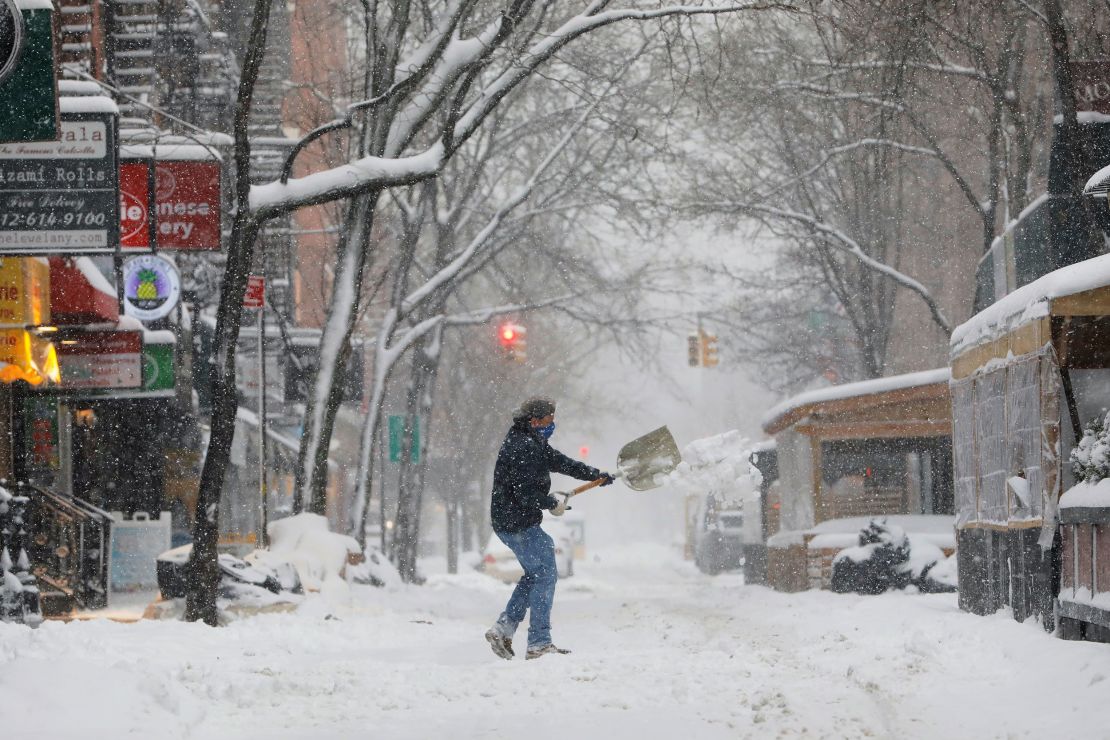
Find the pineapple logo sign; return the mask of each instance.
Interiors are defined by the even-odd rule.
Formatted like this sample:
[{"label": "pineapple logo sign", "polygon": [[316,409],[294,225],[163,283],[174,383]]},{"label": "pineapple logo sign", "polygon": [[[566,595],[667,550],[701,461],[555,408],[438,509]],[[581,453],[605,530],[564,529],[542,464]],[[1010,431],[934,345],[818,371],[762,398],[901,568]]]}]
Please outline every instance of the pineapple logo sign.
[{"label": "pineapple logo sign", "polygon": [[165,318],[176,305],[180,296],[180,279],[178,271],[173,262],[159,255],[151,254],[134,256],[125,261],[123,269],[125,314],[144,321],[148,321]]}]

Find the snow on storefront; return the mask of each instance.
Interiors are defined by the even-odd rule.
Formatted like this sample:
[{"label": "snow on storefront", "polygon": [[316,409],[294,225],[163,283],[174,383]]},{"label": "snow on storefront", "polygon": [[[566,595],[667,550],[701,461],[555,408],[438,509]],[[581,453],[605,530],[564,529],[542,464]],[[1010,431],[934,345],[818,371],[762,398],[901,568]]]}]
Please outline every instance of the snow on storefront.
[{"label": "snow on storefront", "polygon": [[[1039,614],[1047,627],[1052,626],[1058,575],[1053,563],[1062,545],[1057,537],[1059,493],[1072,483],[1067,457],[1088,421],[1110,402],[1110,348],[1110,256],[1103,256],[1056,270],[1006,296],[956,329],[951,338],[953,432],[958,539],[960,552],[960,604],[965,610],[985,614],[1010,606],[1016,620]],[[1097,521],[1085,522],[1087,537],[1110,522],[1110,508],[1098,508]],[[1064,531],[1064,558],[1077,554]],[[1110,557],[1106,558],[1103,583],[1110,587]],[[1069,617],[1067,607],[1061,602],[1061,616]]]},{"label": "snow on storefront", "polygon": [[768,538],[768,584],[787,591],[828,586],[822,567],[815,569],[808,555],[809,543],[818,532],[813,528],[826,522],[883,515],[939,515],[949,522],[952,508],[949,370],[944,368],[809,391],[785,401],[767,413],[762,428],[777,441],[778,532]]}]

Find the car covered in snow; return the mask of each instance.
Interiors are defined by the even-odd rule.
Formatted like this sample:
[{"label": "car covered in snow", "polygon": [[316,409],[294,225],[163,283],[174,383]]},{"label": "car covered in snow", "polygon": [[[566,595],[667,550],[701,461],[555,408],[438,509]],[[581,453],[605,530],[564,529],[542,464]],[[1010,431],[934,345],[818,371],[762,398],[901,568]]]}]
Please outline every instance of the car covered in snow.
[{"label": "car covered in snow", "polygon": [[704,499],[699,508],[694,541],[695,564],[702,572],[713,575],[743,566],[744,524],[744,513],[741,503],[710,492]]},{"label": "car covered in snow", "polygon": [[[523,570],[512,551],[499,539],[495,533],[491,533],[478,569],[483,572],[507,583],[515,583],[523,574]],[[550,517],[546,517],[541,527],[554,539],[557,572],[561,579],[574,575],[574,554],[575,538],[572,529],[562,522]]]}]

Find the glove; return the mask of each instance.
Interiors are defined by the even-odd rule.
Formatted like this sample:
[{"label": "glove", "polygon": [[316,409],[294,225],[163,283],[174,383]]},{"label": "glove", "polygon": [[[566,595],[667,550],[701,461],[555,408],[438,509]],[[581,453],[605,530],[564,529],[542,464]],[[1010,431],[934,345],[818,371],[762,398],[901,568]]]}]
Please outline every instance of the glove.
[{"label": "glove", "polygon": [[611,474],[606,472],[601,472],[599,477],[604,478],[603,482],[598,485],[602,486],[602,487],[610,485],[615,481],[615,477]]},{"label": "glove", "polygon": [[566,512],[568,507],[567,504],[569,500],[569,494],[558,492],[553,494],[559,503],[556,506],[550,509],[551,514],[555,516],[561,516]]}]

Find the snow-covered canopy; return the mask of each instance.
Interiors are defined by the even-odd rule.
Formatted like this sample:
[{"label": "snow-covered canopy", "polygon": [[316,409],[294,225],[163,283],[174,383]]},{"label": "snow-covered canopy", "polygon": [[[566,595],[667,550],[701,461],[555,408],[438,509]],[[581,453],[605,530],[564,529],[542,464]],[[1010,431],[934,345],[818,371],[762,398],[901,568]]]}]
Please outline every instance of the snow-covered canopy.
[{"label": "snow-covered canopy", "polygon": [[833,386],[805,392],[784,400],[767,412],[762,419],[763,430],[769,434],[774,434],[789,426],[813,412],[819,406],[826,403],[868,396],[875,396],[886,393],[942,383],[947,384],[952,376],[948,367]]},{"label": "snow-covered canopy", "polygon": [[1022,325],[1049,315],[1051,311],[1051,302],[1056,299],[1081,293],[1110,285],[1110,255],[1104,255],[1055,270],[1005,296],[957,327],[953,332],[950,343],[951,353],[954,357],[975,346],[998,339]]}]

